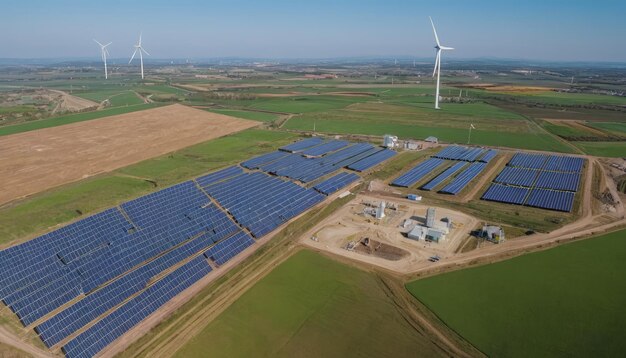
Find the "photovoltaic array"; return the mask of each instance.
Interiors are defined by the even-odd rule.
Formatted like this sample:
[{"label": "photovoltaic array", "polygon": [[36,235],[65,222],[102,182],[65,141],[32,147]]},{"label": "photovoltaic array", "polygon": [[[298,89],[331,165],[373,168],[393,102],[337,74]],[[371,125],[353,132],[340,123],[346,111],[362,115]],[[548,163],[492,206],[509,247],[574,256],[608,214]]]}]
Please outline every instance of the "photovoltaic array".
[{"label": "photovoltaic array", "polygon": [[492,201],[529,206],[553,210],[568,212],[573,209],[574,197],[579,188],[581,174],[584,164],[584,159],[578,157],[547,155],[524,153],[516,153],[506,166],[494,180],[494,182],[483,195],[482,199]]},{"label": "photovoltaic array", "polygon": [[475,148],[460,146],[449,146],[440,151],[427,160],[422,162],[407,172],[395,179],[391,184],[397,186],[406,187],[410,187],[437,173],[439,174],[420,187],[420,189],[430,191],[440,188],[439,192],[447,194],[456,195],[462,191],[468,184],[482,172],[489,162],[497,155],[497,151],[492,149]]},{"label": "photovoltaic array", "polygon": [[359,176],[353,173],[342,172],[314,186],[313,188],[323,194],[329,195],[350,184],[358,180]]},{"label": "photovoltaic array", "polygon": [[[68,357],[89,357],[96,354],[174,297],[255,243],[254,238],[260,238],[323,200],[329,194],[359,179],[357,174],[343,172],[322,181],[312,188],[307,188],[292,181],[310,182],[324,177],[352,165],[354,170],[366,170],[391,157],[395,152],[364,143],[354,144],[342,141],[328,141],[318,138],[310,138],[235,165],[127,202],[83,219],[24,243],[0,251],[0,298],[17,316],[24,325],[33,328],[48,347],[60,347]],[[300,151],[306,151],[315,158],[305,157]]]}]

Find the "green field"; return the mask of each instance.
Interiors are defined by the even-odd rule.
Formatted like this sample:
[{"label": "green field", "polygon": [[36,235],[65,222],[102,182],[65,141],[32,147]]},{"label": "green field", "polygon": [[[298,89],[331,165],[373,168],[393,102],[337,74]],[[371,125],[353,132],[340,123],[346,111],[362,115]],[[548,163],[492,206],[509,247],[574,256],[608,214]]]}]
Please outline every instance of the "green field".
[{"label": "green field", "polygon": [[236,117],[246,119],[264,122],[271,122],[279,118],[277,114],[262,112],[245,111],[241,110],[221,109],[211,109],[208,111],[217,113]]},{"label": "green field", "polygon": [[405,139],[423,139],[432,135],[438,137],[442,142],[467,144],[469,124],[473,123],[477,129],[472,131],[471,143],[476,144],[573,153],[574,149],[555,138],[537,125],[518,115],[484,103],[462,104],[446,104],[445,109],[438,111],[424,105],[414,104],[363,103],[353,105],[345,109],[303,114],[290,119],[283,127],[289,129],[312,131],[314,124],[318,132],[373,135],[396,134]]},{"label": "green field", "polygon": [[600,357],[621,356],[626,350],[626,342],[622,338],[626,329],[626,252],[626,229],[596,238],[564,245],[546,251],[528,254],[506,261],[479,267],[457,271],[419,280],[407,284],[407,289],[450,327],[489,356],[498,357]]},{"label": "green field", "polygon": [[251,288],[177,352],[176,357],[407,357],[416,356],[429,357],[442,356],[436,347],[417,332],[407,323],[382,288],[375,275],[334,261],[311,251],[300,251],[276,268]]},{"label": "green field", "polygon": [[0,244],[2,244],[41,232],[48,228],[88,214],[92,214],[130,199],[197,176],[209,171],[244,160],[254,155],[270,151],[295,139],[294,135],[289,133],[251,129],[189,147],[173,153],[141,162],[118,170],[114,172],[58,188],[35,196],[13,205],[0,209]]},{"label": "green field", "polygon": [[620,158],[626,157],[626,141],[621,142],[575,142],[575,145],[583,150],[587,154],[596,156],[609,157],[615,157]]},{"label": "green field", "polygon": [[588,125],[595,128],[596,128],[615,134],[623,136],[626,136],[626,123],[616,122],[590,122],[586,124]]},{"label": "green field", "polygon": [[0,127],[0,136],[8,135],[40,129],[53,127],[84,121],[115,115],[143,110],[160,106],[159,104],[141,104],[139,105],[124,107],[112,108],[96,111],[81,113],[66,115],[14,125]]}]

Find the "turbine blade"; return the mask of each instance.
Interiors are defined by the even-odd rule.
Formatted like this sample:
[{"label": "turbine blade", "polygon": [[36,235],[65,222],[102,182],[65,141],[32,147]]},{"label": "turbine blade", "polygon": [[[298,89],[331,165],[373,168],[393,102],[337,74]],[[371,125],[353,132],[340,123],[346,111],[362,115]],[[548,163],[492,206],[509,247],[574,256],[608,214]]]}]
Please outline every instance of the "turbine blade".
[{"label": "turbine blade", "polygon": [[433,29],[434,35],[436,42],[437,46],[440,46],[440,43],[438,37],[433,21],[431,17],[429,16],[430,21]]},{"label": "turbine blade", "polygon": [[138,45],[141,46],[142,38],[142,32],[140,32],[139,40]]},{"label": "turbine blade", "polygon": [[135,56],[137,52],[137,48],[136,48],[132,55],[130,61],[129,59],[129,64],[131,63]]},{"label": "turbine blade", "polygon": [[436,59],[433,72],[433,77],[435,76],[440,60],[441,50],[438,50],[436,55]]},{"label": "turbine blade", "polygon": [[102,47],[103,45],[99,42],[97,40],[93,39],[94,43],[95,42]]},{"label": "turbine blade", "polygon": [[106,47],[112,44],[112,42],[110,42],[108,43],[102,47]]},{"label": "turbine blade", "polygon": [[139,47],[139,49],[145,53],[147,55],[151,56],[143,47]]},{"label": "turbine blade", "polygon": [[441,46],[440,49],[443,50],[454,50],[454,48],[452,47]]}]

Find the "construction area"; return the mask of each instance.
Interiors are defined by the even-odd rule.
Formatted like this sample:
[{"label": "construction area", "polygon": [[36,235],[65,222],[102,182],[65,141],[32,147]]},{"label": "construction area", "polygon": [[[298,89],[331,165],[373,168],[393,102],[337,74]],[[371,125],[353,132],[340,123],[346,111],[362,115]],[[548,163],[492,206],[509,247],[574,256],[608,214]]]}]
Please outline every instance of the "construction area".
[{"label": "construction area", "polygon": [[389,201],[376,197],[359,194],[353,201],[339,210],[332,216],[321,222],[301,238],[300,243],[306,246],[387,269],[401,274],[412,272],[433,262],[452,256],[458,247],[470,236],[471,232],[480,226],[479,220],[468,215],[449,209],[424,205],[405,199],[396,199]]}]

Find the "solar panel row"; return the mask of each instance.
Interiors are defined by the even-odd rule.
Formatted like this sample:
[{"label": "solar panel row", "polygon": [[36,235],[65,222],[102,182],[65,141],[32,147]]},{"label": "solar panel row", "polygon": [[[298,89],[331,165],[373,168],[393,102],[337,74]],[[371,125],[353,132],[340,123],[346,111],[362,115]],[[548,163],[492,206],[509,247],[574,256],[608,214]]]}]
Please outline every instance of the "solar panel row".
[{"label": "solar panel row", "polygon": [[576,173],[552,172],[548,171],[542,171],[539,176],[535,185],[535,186],[539,188],[543,188],[576,192],[578,189],[579,184],[580,174]]},{"label": "solar panel row", "polygon": [[314,186],[313,188],[323,194],[329,195],[335,192],[349,184],[359,179],[359,176],[353,173],[342,172]]},{"label": "solar panel row", "polygon": [[237,166],[233,166],[214,172],[204,176],[197,178],[196,181],[199,185],[204,186],[230,178],[238,175],[243,173],[243,169]]},{"label": "solar panel row", "polygon": [[313,138],[309,138],[302,140],[286,145],[278,149],[285,151],[291,152],[295,152],[303,150],[307,148],[315,146],[320,144],[324,141],[322,138],[316,137],[311,137]]},{"label": "solar panel row", "polygon": [[536,180],[539,173],[539,170],[521,168],[515,167],[505,167],[498,175],[494,180],[494,182],[505,184],[515,185],[519,186],[532,187]]},{"label": "solar panel row", "polygon": [[258,156],[248,160],[241,163],[242,166],[248,169],[258,169],[259,166],[263,165],[287,156],[290,154],[282,151],[275,151],[269,153]]},{"label": "solar panel row", "polygon": [[573,207],[575,193],[571,192],[540,189],[533,189],[525,205],[529,206],[548,209],[566,212],[570,212]]},{"label": "solar panel row", "polygon": [[347,166],[347,168],[357,171],[361,172],[371,168],[396,155],[395,151],[388,149],[384,149],[373,154],[365,158],[358,161]]},{"label": "solar panel row", "polygon": [[498,151],[494,149],[490,149],[478,160],[485,163],[489,163],[498,153]]},{"label": "solar panel row", "polygon": [[[216,239],[212,233],[205,233],[190,240],[141,267],[117,279],[103,288],[93,292],[80,301],[57,314],[45,322],[36,327],[37,332],[48,347],[53,346],[110,309],[114,307],[135,293],[144,288],[149,279],[183,260],[208,248],[215,243]],[[236,235],[243,233],[239,231]]]},{"label": "solar panel row", "polygon": [[451,182],[443,188],[440,192],[448,194],[456,195],[462,190],[477,176],[482,172],[487,165],[486,163],[478,162],[472,163]]},{"label": "solar panel row", "polygon": [[516,167],[535,169],[542,169],[548,159],[548,155],[538,154],[533,154],[517,152],[512,158],[507,165],[509,166]]},{"label": "solar panel row", "polygon": [[344,147],[348,145],[350,142],[339,140],[333,140],[314,147],[309,148],[302,151],[302,155],[313,156],[320,156],[330,152],[335,151]]},{"label": "solar panel row", "polygon": [[452,145],[454,146],[449,146],[443,149],[432,157],[453,160],[459,160],[472,162],[475,161],[487,151],[481,148],[474,148]]},{"label": "solar panel row", "polygon": [[357,143],[319,158],[308,159],[277,171],[275,174],[304,182],[310,182],[329,174],[360,159],[362,154],[367,152],[371,152],[377,149],[370,144],[364,143]]},{"label": "solar panel row", "polygon": [[254,244],[254,240],[246,233],[241,231],[235,235],[218,243],[203,254],[208,258],[220,265],[222,265],[248,247]]},{"label": "solar panel row", "polygon": [[584,163],[584,159],[579,157],[559,156],[550,156],[544,168],[544,170],[556,171],[574,173],[581,173]]},{"label": "solar panel row", "polygon": [[480,199],[486,200],[520,205],[524,204],[529,193],[530,189],[521,187],[511,186],[496,184],[491,184],[487,191],[483,195]]},{"label": "solar panel row", "polygon": [[63,350],[67,357],[92,357],[109,344],[129,330],[155,311],[172,298],[192,285],[210,272],[211,268],[203,256],[199,256],[158,281],[141,293],[125,303],[119,308],[64,345]]},{"label": "solar panel row", "polygon": [[457,162],[436,177],[423,186],[422,185],[421,189],[429,191],[434,189],[437,186],[450,177],[455,174],[463,168],[468,163],[464,162]]},{"label": "solar panel row", "polygon": [[404,187],[409,187],[413,185],[422,179],[446,161],[438,158],[431,158],[423,162],[422,162],[413,168],[397,178],[392,182],[392,185]]},{"label": "solar panel row", "polygon": [[206,187],[205,190],[233,215],[238,222],[250,230],[255,237],[261,237],[324,199],[322,195],[313,190],[303,188],[291,182],[272,177],[260,172],[242,174],[229,180]]}]

